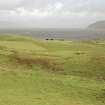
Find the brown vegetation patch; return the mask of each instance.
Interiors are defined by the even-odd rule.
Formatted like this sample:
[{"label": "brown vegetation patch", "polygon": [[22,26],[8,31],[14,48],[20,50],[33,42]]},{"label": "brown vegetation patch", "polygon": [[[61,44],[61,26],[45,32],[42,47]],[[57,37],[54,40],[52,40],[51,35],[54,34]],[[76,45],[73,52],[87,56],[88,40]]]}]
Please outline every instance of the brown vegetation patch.
[{"label": "brown vegetation patch", "polygon": [[99,65],[100,64],[104,66],[105,62],[105,56],[104,56],[100,55],[102,56],[93,57],[93,61],[97,63]]},{"label": "brown vegetation patch", "polygon": [[34,57],[36,56],[24,55],[19,55],[15,53],[13,55],[12,53],[12,58],[18,63],[16,64],[22,65],[26,65],[30,67],[34,66],[35,65],[39,65],[43,67],[44,68],[51,69],[49,70],[56,71],[63,71],[63,67],[62,62],[56,60],[56,59],[48,57],[38,56]]},{"label": "brown vegetation patch", "polygon": [[78,51],[74,53],[77,55],[82,55],[86,53],[82,51]]}]

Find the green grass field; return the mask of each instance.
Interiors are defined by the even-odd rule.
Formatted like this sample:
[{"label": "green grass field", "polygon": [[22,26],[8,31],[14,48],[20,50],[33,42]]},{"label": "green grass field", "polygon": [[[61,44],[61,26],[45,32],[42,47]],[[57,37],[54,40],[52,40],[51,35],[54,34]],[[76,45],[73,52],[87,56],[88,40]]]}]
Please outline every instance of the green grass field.
[{"label": "green grass field", "polygon": [[45,41],[35,40],[29,37],[9,36],[5,36],[1,35],[0,38],[0,105],[105,105],[105,40],[80,41],[59,41],[55,40],[51,41]]}]

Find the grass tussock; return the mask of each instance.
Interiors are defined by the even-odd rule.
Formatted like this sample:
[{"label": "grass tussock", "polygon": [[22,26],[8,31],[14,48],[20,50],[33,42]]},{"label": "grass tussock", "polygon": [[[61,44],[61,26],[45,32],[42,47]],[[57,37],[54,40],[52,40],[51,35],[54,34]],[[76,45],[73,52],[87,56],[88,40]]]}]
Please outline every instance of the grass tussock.
[{"label": "grass tussock", "polygon": [[82,55],[86,53],[82,51],[81,51],[77,51],[73,53],[76,55]]}]

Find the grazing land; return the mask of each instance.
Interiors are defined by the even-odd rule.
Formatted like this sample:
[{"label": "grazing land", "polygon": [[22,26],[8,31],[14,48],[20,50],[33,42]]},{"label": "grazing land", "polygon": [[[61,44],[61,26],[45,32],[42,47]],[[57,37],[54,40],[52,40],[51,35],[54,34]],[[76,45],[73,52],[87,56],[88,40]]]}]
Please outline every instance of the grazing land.
[{"label": "grazing land", "polygon": [[78,41],[70,41],[50,40],[36,40],[29,37],[23,37],[12,35],[13,36],[4,35],[6,36],[1,35],[0,38],[0,105],[105,105],[105,40]]}]

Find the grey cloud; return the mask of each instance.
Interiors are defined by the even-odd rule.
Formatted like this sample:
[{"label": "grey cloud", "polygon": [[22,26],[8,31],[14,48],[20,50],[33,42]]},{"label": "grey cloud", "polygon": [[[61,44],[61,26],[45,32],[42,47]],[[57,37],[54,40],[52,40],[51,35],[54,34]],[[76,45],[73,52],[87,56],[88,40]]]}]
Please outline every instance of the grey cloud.
[{"label": "grey cloud", "polygon": [[40,27],[84,27],[89,24],[95,21],[105,19],[105,0],[0,0],[0,21],[2,24],[2,26],[4,22],[4,28],[7,24],[8,27],[11,23],[13,25],[20,26],[20,24],[24,26]]},{"label": "grey cloud", "polygon": [[0,0],[0,10],[10,10],[18,7],[21,1],[22,0]]},{"label": "grey cloud", "polygon": [[83,11],[91,11],[89,12],[93,11],[97,11],[95,12],[99,11],[101,12],[105,10],[105,0],[0,0],[0,10],[5,10],[12,9],[16,8],[23,7],[26,9],[43,9],[47,7],[49,5],[53,5],[57,2],[62,2],[60,3],[64,4],[65,9],[68,9],[70,11],[78,11],[76,10]]}]

